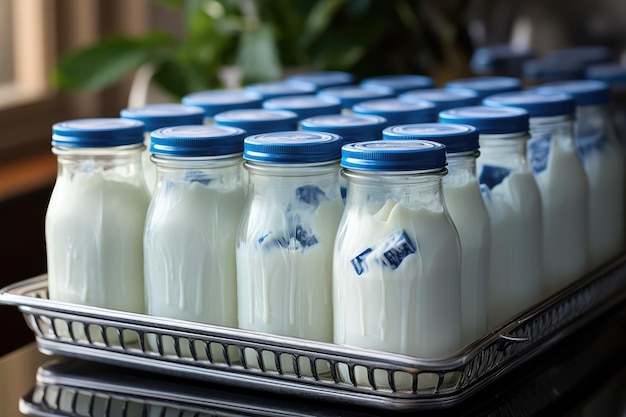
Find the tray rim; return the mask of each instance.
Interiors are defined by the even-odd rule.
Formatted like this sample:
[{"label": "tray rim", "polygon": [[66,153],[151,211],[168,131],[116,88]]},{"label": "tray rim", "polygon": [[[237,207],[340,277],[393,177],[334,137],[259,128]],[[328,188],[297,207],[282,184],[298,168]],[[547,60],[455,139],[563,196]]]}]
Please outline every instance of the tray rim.
[{"label": "tray rim", "polygon": [[[505,345],[527,340],[517,340],[511,335],[525,323],[559,305],[608,274],[626,265],[626,254],[622,254],[611,262],[569,285],[562,290],[531,307],[455,353],[444,358],[430,359],[283,336],[164,318],[137,313],[120,312],[104,308],[78,305],[29,296],[24,294],[47,286],[47,275],[43,274],[0,288],[0,304],[15,305],[24,313],[35,313],[40,310],[79,317],[107,316],[107,320],[114,319],[132,327],[146,325],[164,331],[173,331],[184,337],[200,334],[234,342],[244,342],[261,346],[267,346],[268,341],[295,353],[303,349],[307,352],[324,355],[329,353],[373,364],[379,363],[394,365],[427,372],[434,371],[461,369],[485,349],[499,343]],[[531,344],[522,354],[512,358],[504,366],[494,369],[469,386],[452,393],[434,393],[427,395],[398,397],[392,392],[387,394],[382,390],[376,391],[376,395],[349,389],[338,390],[331,387],[308,384],[309,388],[315,388],[315,395],[340,402],[349,402],[358,399],[369,402],[372,406],[387,407],[398,410],[414,410],[418,406],[425,408],[444,408],[458,403],[479,389],[544,351],[625,298],[626,291],[619,291],[612,294],[581,317],[567,323],[553,333],[542,335],[536,340],[530,339]],[[82,346],[36,336],[39,351],[45,354],[67,356],[180,376],[182,366],[184,376],[214,382],[227,382],[231,385],[246,387],[251,384],[266,390],[275,391],[283,388],[289,390],[293,384],[307,386],[306,380],[286,379],[284,375],[268,375],[264,373],[260,379],[253,373],[235,372],[231,369],[215,369],[191,366],[183,361],[176,362],[154,361],[145,366],[149,359],[139,356],[125,355],[112,355],[110,350],[99,350],[87,345]]]}]

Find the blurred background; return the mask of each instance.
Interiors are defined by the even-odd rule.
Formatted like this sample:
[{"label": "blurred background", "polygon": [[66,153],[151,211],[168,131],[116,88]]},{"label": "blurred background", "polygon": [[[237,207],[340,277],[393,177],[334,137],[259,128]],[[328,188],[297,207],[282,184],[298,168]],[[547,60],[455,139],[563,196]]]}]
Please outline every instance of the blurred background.
[{"label": "blurred background", "polygon": [[[234,88],[256,82],[278,80],[289,74],[306,71],[339,70],[353,73],[357,79],[375,75],[398,74],[421,74],[431,76],[439,87],[451,79],[480,74],[524,75],[522,61],[545,57],[550,51],[575,46],[601,46],[609,53],[608,60],[619,62],[626,57],[626,2],[622,0],[377,0],[0,0],[0,261],[4,269],[0,274],[0,287],[45,272],[44,214],[56,174],[56,160],[50,151],[51,124],[62,120],[87,117],[117,116],[120,110],[131,104],[180,100],[186,93],[215,88]],[[0,356],[32,337],[13,307],[0,306],[0,314],[18,327],[9,329],[15,336],[0,344]]]}]

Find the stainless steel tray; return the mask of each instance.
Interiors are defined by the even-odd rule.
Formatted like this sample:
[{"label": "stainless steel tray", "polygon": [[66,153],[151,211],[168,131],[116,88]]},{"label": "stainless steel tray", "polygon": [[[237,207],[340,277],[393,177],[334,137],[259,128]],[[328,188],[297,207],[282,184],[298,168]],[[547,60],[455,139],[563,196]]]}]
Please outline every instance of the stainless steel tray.
[{"label": "stainless steel tray", "polygon": [[[248,389],[390,410],[412,410],[450,407],[460,402],[497,378],[511,371],[626,298],[626,254],[528,310],[451,356],[439,359],[427,359],[222,327],[52,301],[47,298],[47,280],[45,275],[25,280],[0,290],[0,303],[18,306],[36,337],[39,349],[43,353],[73,357]],[[357,383],[356,374],[364,371],[368,377],[367,383]],[[249,363],[251,357],[256,358],[258,368]]]}]

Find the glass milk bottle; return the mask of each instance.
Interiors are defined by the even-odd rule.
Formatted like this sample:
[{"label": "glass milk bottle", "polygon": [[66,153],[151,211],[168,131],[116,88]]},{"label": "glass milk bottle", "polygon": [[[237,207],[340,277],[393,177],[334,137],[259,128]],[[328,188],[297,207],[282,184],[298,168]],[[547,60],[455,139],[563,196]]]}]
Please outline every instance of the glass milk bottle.
[{"label": "glass milk bottle", "polygon": [[203,124],[204,113],[203,108],[172,103],[158,103],[136,108],[128,108],[124,109],[119,113],[122,118],[138,120],[144,123],[144,144],[146,147],[142,155],[142,169],[147,188],[152,194],[156,184],[156,168],[154,164],[150,159],[151,155],[149,150],[150,146],[150,132],[159,128],[169,126],[196,124]]},{"label": "glass milk bottle", "polygon": [[[235,245],[236,234],[246,194],[242,172],[242,156],[245,131],[239,128],[200,125],[163,128],[153,131],[151,150],[158,174],[158,185],[149,207],[144,234],[144,255],[145,289],[147,314],[229,327],[237,327],[237,307]],[[173,346],[165,346],[166,351],[174,353]],[[189,351],[188,346],[182,346],[183,350]]]},{"label": "glass milk bottle", "polygon": [[472,125],[478,129],[481,154],[477,161],[477,170],[491,224],[491,244],[488,301],[488,326],[493,328],[540,301],[543,293],[542,268],[542,203],[538,187],[527,159],[526,146],[529,137],[528,112],[522,108],[475,106],[447,110],[440,113],[440,121],[444,123],[460,123]]},{"label": "glass milk bottle", "polygon": [[576,102],[576,122],[575,127],[576,145],[587,176],[589,196],[588,214],[589,248],[589,267],[594,270],[619,255],[624,249],[625,185],[624,180],[625,170],[623,153],[617,140],[610,118],[608,107],[610,100],[610,92],[607,83],[593,80],[580,80],[549,83],[539,87],[539,91],[567,93],[573,96]]},{"label": "glass milk bottle", "polygon": [[581,277],[587,272],[588,246],[587,212],[588,194],[586,175],[575,146],[573,129],[575,108],[575,102],[571,96],[560,93],[542,93],[533,89],[519,92],[503,93],[491,96],[484,100],[484,104],[492,106],[511,106],[525,108],[529,113],[531,139],[528,143],[528,158],[541,195],[543,219],[543,265],[544,295],[552,294]]},{"label": "glass milk bottle", "polygon": [[437,122],[437,114],[435,105],[427,101],[404,101],[397,98],[390,98],[386,99],[378,99],[370,100],[356,104],[352,109],[354,114],[368,115],[377,115],[387,119],[387,126],[403,124],[433,122]]},{"label": "glass milk bottle", "polygon": [[446,146],[448,174],[443,178],[443,189],[446,206],[459,234],[461,245],[461,288],[463,344],[467,344],[487,334],[487,297],[490,245],[490,219],[481,193],[476,171],[476,160],[479,155],[478,131],[472,126],[456,124],[420,123],[389,127],[383,131],[383,140],[395,140],[416,139],[436,141]]},{"label": "glass milk bottle", "polygon": [[519,91],[522,87],[522,83],[520,79],[515,77],[499,76],[476,76],[465,78],[452,80],[448,82],[444,86],[446,90],[455,91],[471,91],[477,94],[481,100],[487,96],[499,93],[514,91]]},{"label": "glass milk bottle", "polygon": [[[332,342],[332,319],[331,284],[333,243],[343,207],[338,181],[341,138],[331,133],[289,131],[247,136],[244,142],[245,166],[249,174],[249,191],[239,227],[236,247],[239,328],[326,342]],[[246,357],[249,366],[259,366],[255,353],[248,351]],[[274,357],[263,355],[263,361],[268,368],[275,369]],[[286,361],[282,369],[292,369],[291,361]]]},{"label": "glass milk bottle", "polygon": [[261,108],[263,99],[260,94],[240,89],[241,90],[214,89],[196,92],[188,94],[182,97],[182,103],[186,105],[199,107],[203,108],[205,113],[204,124],[210,125],[214,123],[214,116],[219,113],[239,109],[248,109]]},{"label": "glass milk bottle", "polygon": [[[442,358],[455,352],[462,346],[460,277],[461,257],[459,237],[444,203],[441,180],[446,173],[445,146],[435,142],[411,140],[385,140],[349,144],[342,147],[342,174],[347,178],[348,188],[346,204],[336,237],[333,262],[334,343],[427,358]],[[364,368],[356,367],[355,377],[358,384],[368,384],[368,375]],[[405,375],[396,377],[396,386],[410,385],[410,378]],[[375,382],[380,388],[389,385],[386,377]],[[347,379],[349,374],[346,368],[342,374]]]},{"label": "glass milk bottle", "polygon": [[297,114],[300,121],[307,118],[321,115],[334,114],[341,114],[341,105],[338,99],[330,98],[321,98],[313,94],[308,95],[286,96],[263,101],[262,107],[266,109],[275,110],[286,110],[291,111]]},{"label": "glass milk bottle", "polygon": [[410,90],[424,89],[433,87],[434,83],[432,78],[427,76],[414,74],[394,74],[392,75],[381,75],[365,78],[360,82],[360,86],[367,89],[370,88],[385,87],[391,89],[393,94],[396,95],[403,93]]},{"label": "glass milk bottle", "polygon": [[[52,150],[58,157],[58,175],[46,212],[45,225],[49,295],[52,300],[140,313],[144,313],[143,267],[143,251],[142,238],[149,197],[142,177],[141,164],[144,124],[138,121],[114,118],[72,120],[58,123],[53,126]],[[74,329],[75,337],[84,337],[82,330]]]}]

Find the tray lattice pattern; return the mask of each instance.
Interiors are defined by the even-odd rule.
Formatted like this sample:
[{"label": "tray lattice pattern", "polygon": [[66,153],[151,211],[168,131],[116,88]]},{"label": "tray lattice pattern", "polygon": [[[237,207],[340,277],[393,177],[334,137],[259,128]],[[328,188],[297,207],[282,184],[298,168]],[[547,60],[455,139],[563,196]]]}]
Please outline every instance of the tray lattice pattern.
[{"label": "tray lattice pattern", "polygon": [[40,349],[48,353],[79,357],[103,362],[236,386],[346,402],[356,402],[376,407],[402,409],[442,407],[453,404],[546,348],[626,297],[626,255],[592,276],[586,277],[534,307],[448,358],[432,360],[253,332],[62,303],[48,300],[46,276],[38,277],[8,287],[0,293],[0,302],[17,305],[36,336]]}]

